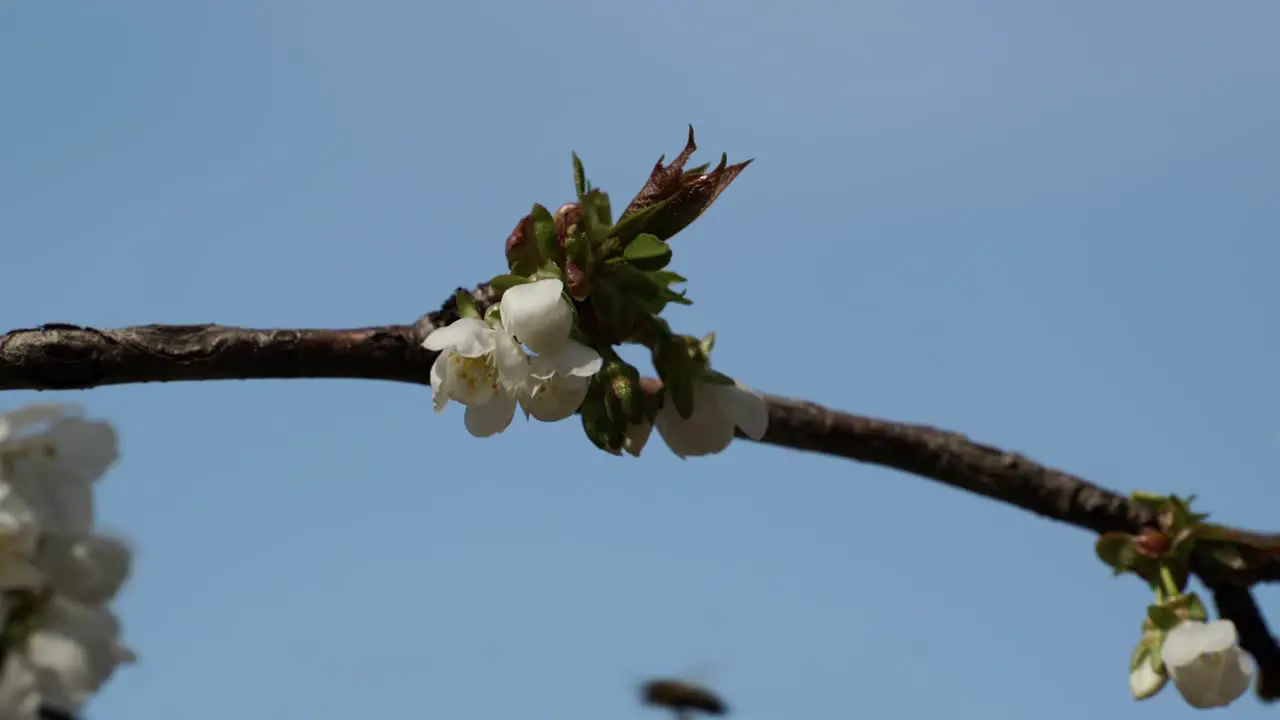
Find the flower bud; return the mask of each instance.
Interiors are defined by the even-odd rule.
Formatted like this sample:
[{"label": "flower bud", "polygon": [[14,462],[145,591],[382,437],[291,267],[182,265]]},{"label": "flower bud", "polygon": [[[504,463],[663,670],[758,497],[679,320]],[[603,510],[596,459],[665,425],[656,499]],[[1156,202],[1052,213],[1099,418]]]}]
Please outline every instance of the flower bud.
[{"label": "flower bud", "polygon": [[1139,554],[1152,559],[1160,559],[1171,549],[1171,541],[1166,535],[1156,530],[1150,528],[1145,530],[1135,538],[1135,548]]},{"label": "flower bud", "polygon": [[578,203],[566,203],[559,208],[554,215],[555,225],[560,247],[564,248],[573,228],[582,222],[584,215],[582,208]]},{"label": "flower bud", "polygon": [[[632,367],[624,366],[612,373],[609,382],[609,389],[613,396],[618,399],[623,416],[630,420],[634,420],[636,413],[636,407],[635,386],[639,376]],[[632,375],[638,375],[634,379]]]},{"label": "flower bud", "polygon": [[531,215],[527,215],[518,222],[506,241],[505,250],[508,265],[511,272],[520,275],[528,275],[535,271],[540,262],[540,258],[535,235],[533,219]]},{"label": "flower bud", "polygon": [[567,260],[565,267],[566,284],[570,294],[576,301],[584,301],[590,293],[592,284],[591,279],[585,271],[574,260]]}]

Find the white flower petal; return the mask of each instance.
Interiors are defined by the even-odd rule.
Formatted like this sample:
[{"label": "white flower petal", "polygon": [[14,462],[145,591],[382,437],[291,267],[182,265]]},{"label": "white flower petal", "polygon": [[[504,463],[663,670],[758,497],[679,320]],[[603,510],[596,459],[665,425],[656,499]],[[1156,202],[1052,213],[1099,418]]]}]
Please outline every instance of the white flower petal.
[{"label": "white flower petal", "polygon": [[1171,667],[1183,666],[1194,660],[1199,654],[1199,640],[1204,623],[1192,621],[1185,621],[1176,626],[1166,634],[1161,649],[1162,659],[1165,664]]},{"label": "white flower petal", "polygon": [[0,414],[0,444],[9,441],[31,426],[38,425],[81,412],[81,408],[74,405],[49,403],[28,405],[6,413]]},{"label": "white flower petal", "polygon": [[568,339],[573,321],[571,308],[562,295],[563,283],[555,279],[547,279],[512,287],[504,292],[501,301],[501,315],[504,328],[535,353],[553,352]]},{"label": "white flower petal", "polygon": [[587,394],[590,382],[588,378],[572,376],[557,376],[536,386],[533,391],[520,395],[520,403],[527,414],[542,422],[556,422],[572,416],[582,404]]},{"label": "white flower petal", "polygon": [[1256,669],[1253,659],[1242,648],[1236,647],[1226,652],[1221,671],[1218,688],[1219,696],[1222,706],[1227,705],[1245,694],[1249,689]]},{"label": "white flower petal", "polygon": [[0,668],[0,718],[7,720],[38,720],[41,699],[38,689],[35,670],[23,652],[9,651],[5,653],[3,664]]},{"label": "white flower petal", "polygon": [[474,318],[460,318],[448,326],[434,330],[423,341],[423,348],[439,352],[450,349],[464,357],[478,357],[492,352],[494,343],[492,329],[481,320]]},{"label": "white flower petal", "polygon": [[501,385],[511,392],[515,392],[524,387],[529,381],[530,375],[530,358],[509,333],[502,331],[496,335],[495,358]]},{"label": "white flower petal", "polygon": [[53,444],[52,471],[58,474],[65,474],[82,480],[96,481],[119,459],[117,432],[109,422],[93,421],[73,417],[56,420],[44,435],[45,439]]},{"label": "white flower petal", "polygon": [[1150,698],[1160,691],[1168,681],[1167,676],[1156,672],[1149,658],[1131,672],[1129,681],[1131,693],[1135,699],[1140,700]]},{"label": "white flower petal", "polygon": [[1234,625],[1225,619],[1208,624],[1185,620],[1166,635],[1162,650],[1162,657],[1179,692],[1188,704],[1199,709],[1225,707],[1246,692],[1255,669],[1252,659],[1236,645],[1237,637]]},{"label": "white flower petal", "polygon": [[15,473],[8,476],[9,483],[28,505],[41,535],[85,536],[91,532],[95,515],[95,502],[92,483],[94,479],[54,474]]},{"label": "white flower petal", "polygon": [[514,416],[516,401],[514,397],[504,392],[499,392],[491,401],[482,406],[468,406],[465,413],[465,425],[468,431],[475,437],[488,437],[502,432],[509,426]]},{"label": "white flower petal", "polygon": [[118,538],[97,535],[84,538],[48,537],[42,540],[35,562],[47,578],[49,586],[56,592],[78,602],[88,605],[102,605],[115,597],[130,573],[132,562],[132,552],[128,544]]},{"label": "white flower petal", "polygon": [[5,552],[20,556],[30,556],[34,554],[39,534],[39,530],[34,513],[29,505],[12,485],[0,481],[0,547]]},{"label": "white flower petal", "polygon": [[558,375],[589,378],[595,375],[601,368],[603,364],[602,358],[595,349],[571,339],[567,339],[561,346],[552,352],[541,354],[534,359],[544,370],[550,370]]},{"label": "white flower petal", "polygon": [[667,397],[656,419],[655,425],[660,435],[672,451],[681,458],[716,454],[726,449],[734,437],[735,421],[728,417],[718,403],[719,395],[709,383],[694,382],[694,406],[692,416],[687,419],[680,417],[671,398]]},{"label": "white flower petal", "polygon": [[432,393],[432,401],[434,410],[437,414],[444,411],[449,399],[444,387],[448,366],[448,353],[441,352],[433,363],[430,372],[430,378]]},{"label": "white flower petal", "polygon": [[732,419],[737,427],[742,429],[745,435],[759,441],[767,431],[769,417],[767,404],[761,395],[744,385],[735,382],[734,386],[717,386],[718,401],[724,409],[725,414]]},{"label": "white flower petal", "polygon": [[1220,652],[1228,650],[1238,643],[1238,634],[1233,622],[1229,620],[1220,619],[1215,621],[1205,623],[1199,627],[1199,640],[1201,652]]},{"label": "white flower petal", "polygon": [[35,670],[42,704],[65,713],[75,713],[109,678],[121,663],[118,640],[119,624],[106,608],[88,607],[56,596],[39,613],[37,627],[28,639],[25,654]]},{"label": "white flower petal", "polygon": [[639,457],[650,436],[653,425],[647,421],[630,424],[627,429],[624,439],[624,450],[628,453],[635,457]]},{"label": "white flower petal", "polygon": [[497,391],[498,372],[487,357],[468,358],[450,351],[444,371],[444,394],[450,399],[468,406],[479,406],[488,403]]}]

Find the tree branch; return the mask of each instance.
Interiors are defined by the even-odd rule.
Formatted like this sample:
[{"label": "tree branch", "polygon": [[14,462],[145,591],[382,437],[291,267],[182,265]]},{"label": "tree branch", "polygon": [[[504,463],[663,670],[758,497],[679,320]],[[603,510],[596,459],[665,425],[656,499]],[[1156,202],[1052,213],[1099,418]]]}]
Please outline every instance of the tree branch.
[{"label": "tree branch", "polygon": [[[209,325],[168,326],[152,325],[106,330],[57,323],[0,335],[0,390],[64,390],[132,383],[238,379],[353,378],[429,384],[429,368],[437,355],[420,347],[425,334],[458,318],[452,297],[441,310],[426,315],[415,324],[350,329],[268,330]],[[899,423],[835,411],[813,403],[766,395],[771,419],[763,443],[851,459],[896,469],[933,480],[1096,533],[1112,531],[1135,532],[1156,523],[1150,510],[1117,494],[1062,471],[1046,467],[1016,453],[973,442],[963,435],[927,426]],[[1203,557],[1195,557],[1192,568],[1211,591],[1220,614],[1236,623],[1243,647],[1253,655],[1259,666],[1259,697],[1269,700],[1280,698],[1280,651],[1248,589],[1257,582],[1280,580],[1280,559],[1248,573],[1230,570]],[[481,311],[495,301],[497,293],[483,284],[471,292]]]}]

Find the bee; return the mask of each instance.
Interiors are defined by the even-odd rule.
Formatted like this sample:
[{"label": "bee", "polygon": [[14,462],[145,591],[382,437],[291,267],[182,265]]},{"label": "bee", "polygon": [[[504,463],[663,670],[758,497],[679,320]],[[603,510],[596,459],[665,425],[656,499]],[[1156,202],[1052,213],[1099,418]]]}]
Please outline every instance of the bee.
[{"label": "bee", "polygon": [[687,717],[691,711],[697,711],[716,716],[728,714],[728,706],[723,700],[709,689],[688,681],[666,678],[661,678],[648,681],[642,686],[641,693],[642,702],[647,705],[666,708],[674,711],[679,718]]}]

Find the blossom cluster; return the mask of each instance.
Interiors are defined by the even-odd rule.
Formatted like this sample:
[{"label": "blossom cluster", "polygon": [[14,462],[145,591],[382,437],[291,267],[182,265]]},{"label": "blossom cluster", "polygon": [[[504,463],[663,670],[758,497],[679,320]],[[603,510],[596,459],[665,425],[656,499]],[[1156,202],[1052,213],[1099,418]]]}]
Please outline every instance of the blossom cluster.
[{"label": "blossom cluster", "polygon": [[130,573],[133,552],[123,539],[95,532],[94,486],[118,457],[116,432],[109,423],[84,418],[73,406],[35,405],[0,415],[0,628],[0,652],[0,718],[7,720],[37,720],[42,710],[73,717],[120,666],[134,661],[134,653],[120,642],[120,624],[109,606]]},{"label": "blossom cluster", "polygon": [[[605,365],[599,352],[571,337],[573,309],[559,279],[545,279],[509,288],[488,319],[464,317],[427,335],[423,347],[439,353],[430,373],[434,409],[442,413],[450,399],[465,406],[464,425],[475,437],[487,437],[504,431],[511,423],[518,405],[526,416],[544,422],[555,422],[574,416],[587,398],[590,382]],[[662,406],[653,422],[644,417],[628,426],[624,443],[626,452],[639,456],[654,425],[675,454],[684,457],[718,453],[729,445],[737,428],[758,439],[765,433],[768,417],[763,397],[740,383],[722,384],[696,380],[693,386],[694,410],[690,417],[682,417],[673,403]]]},{"label": "blossom cluster", "polygon": [[[694,148],[692,129],[684,151],[669,165],[658,163],[646,184],[614,223],[607,194],[587,184],[581,162],[574,156],[576,203],[566,203],[553,214],[538,204],[518,223],[505,244],[509,273],[497,276],[488,284],[501,292],[500,302],[481,313],[467,293],[457,293],[459,320],[429,332],[422,346],[438,354],[430,372],[434,408],[441,413],[451,401],[465,406],[464,425],[473,436],[488,437],[507,430],[518,406],[528,418],[553,423],[579,414],[589,440],[610,453],[639,455],[655,427],[671,450],[682,458],[724,451],[738,431],[760,440],[767,430],[768,408],[762,395],[710,367],[711,336],[702,340],[675,334],[659,315],[668,304],[692,304],[685,294],[671,289],[686,279],[666,269],[672,255],[668,240],[700,215],[748,163],[683,169]],[[649,347],[661,383],[643,387],[636,369],[622,360],[612,348],[627,343]]]},{"label": "blossom cluster", "polygon": [[1094,552],[1119,575],[1129,573],[1144,579],[1154,592],[1154,602],[1148,606],[1142,624],[1142,634],[1129,661],[1129,689],[1136,700],[1146,700],[1158,694],[1171,680],[1186,704],[1201,710],[1228,706],[1247,692],[1255,673],[1255,661],[1239,644],[1237,629],[1230,619],[1209,620],[1208,611],[1195,593],[1187,591],[1193,553],[1204,561],[1217,562],[1240,568],[1248,567],[1251,558],[1268,557],[1250,545],[1256,541],[1224,527],[1207,522],[1208,514],[1191,512],[1191,498],[1134,491],[1130,501],[1151,510],[1156,522],[1138,533],[1106,532],[1098,539]]}]

